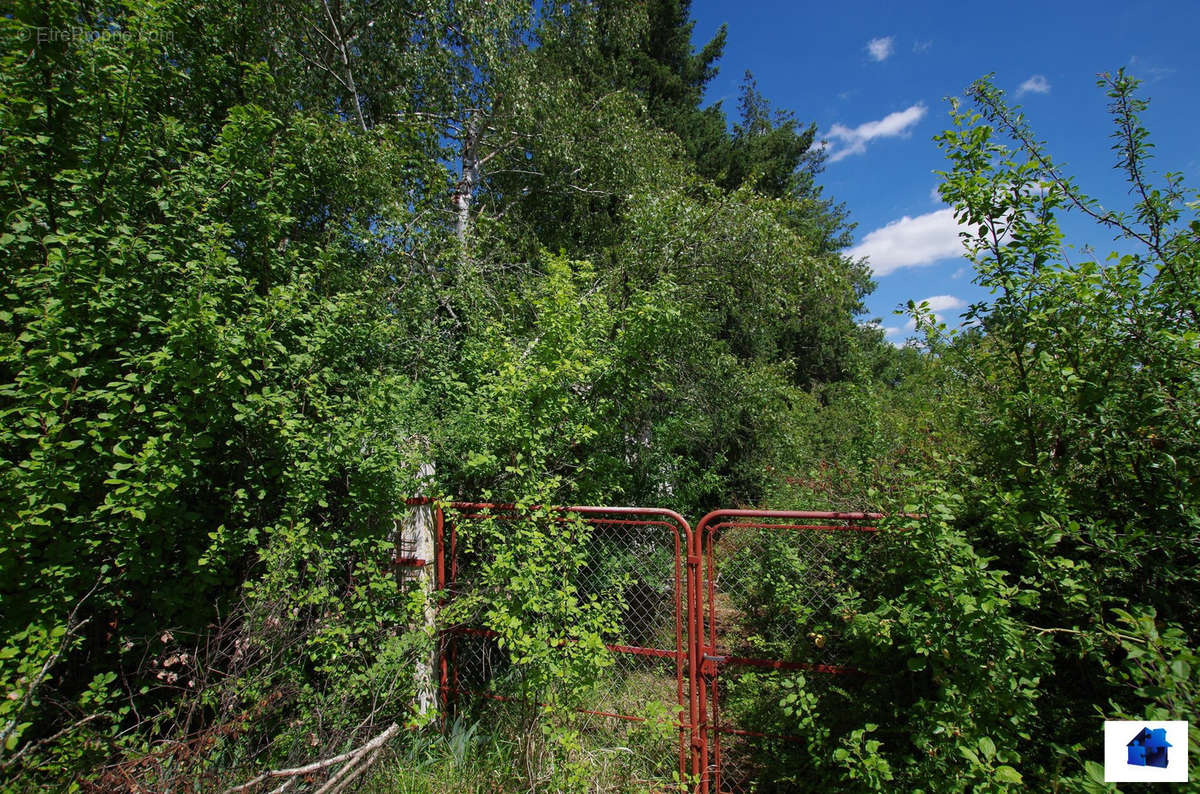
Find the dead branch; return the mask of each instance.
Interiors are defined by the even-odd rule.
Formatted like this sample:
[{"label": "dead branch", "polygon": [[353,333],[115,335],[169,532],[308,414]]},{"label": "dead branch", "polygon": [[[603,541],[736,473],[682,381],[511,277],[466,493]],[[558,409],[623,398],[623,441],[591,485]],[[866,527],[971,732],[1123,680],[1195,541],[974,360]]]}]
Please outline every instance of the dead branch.
[{"label": "dead branch", "polygon": [[355,749],[327,759],[288,769],[270,770],[243,784],[228,789],[224,794],[234,794],[247,791],[272,778],[293,778],[330,768],[345,762],[345,766],[341,769],[319,790],[317,794],[328,794],[332,791],[340,791],[344,785],[370,766],[378,755],[378,749],[400,730],[397,723],[392,723],[386,730],[368,742]]},{"label": "dead branch", "polygon": [[27,752],[53,743],[67,734],[100,717],[109,717],[102,713],[94,713],[80,719],[50,736],[35,742],[27,743],[20,748],[15,754],[0,762],[0,769],[6,769],[16,764]]}]

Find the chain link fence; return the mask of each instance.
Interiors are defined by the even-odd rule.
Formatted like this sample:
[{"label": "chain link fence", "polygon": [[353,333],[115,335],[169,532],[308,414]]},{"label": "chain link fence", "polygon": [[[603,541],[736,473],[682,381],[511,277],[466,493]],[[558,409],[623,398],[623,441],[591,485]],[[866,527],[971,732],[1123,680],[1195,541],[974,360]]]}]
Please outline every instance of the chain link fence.
[{"label": "chain link fence", "polygon": [[[687,554],[692,542],[688,523],[668,511],[585,507],[544,509],[455,502],[444,507],[444,526],[440,546],[442,612],[453,621],[442,631],[442,692],[444,701],[458,712],[497,714],[499,708],[521,720],[547,702],[569,703],[575,712],[572,727],[587,739],[587,752],[595,754],[618,775],[633,780],[670,780],[687,773],[685,753],[692,728],[689,663]],[[509,542],[531,532],[562,544],[563,552],[546,565],[544,559],[528,561],[560,597],[600,614],[600,657],[587,682],[573,681],[569,693],[529,677],[530,668],[513,649],[504,647],[505,634],[494,625],[495,605],[509,597],[494,571],[497,556],[520,546]],[[527,641],[542,644],[537,652],[562,657],[564,667],[596,636],[582,636],[575,626],[554,623],[556,615],[543,615]]]},{"label": "chain link fence", "polygon": [[804,786],[817,759],[838,746],[840,715],[853,715],[853,693],[863,679],[864,649],[847,631],[856,613],[871,608],[875,596],[867,586],[880,549],[873,522],[880,515],[722,510],[703,519],[696,531],[704,553],[702,708],[706,713],[705,762],[708,792],[790,791]]},{"label": "chain link fence", "polygon": [[[440,667],[442,700],[454,712],[527,720],[548,702],[571,707],[571,721],[589,765],[634,786],[678,785],[702,794],[801,790],[827,773],[840,740],[857,726],[872,645],[854,634],[855,615],[873,611],[887,595],[877,583],[885,546],[875,527],[879,514],[784,511],[726,510],[708,514],[693,532],[685,519],[667,510],[599,507],[529,508],[475,503],[454,503],[438,508],[438,580],[443,620]],[[523,615],[515,633],[502,606],[512,599],[514,582],[546,587],[571,608]],[[572,659],[586,658],[586,677],[537,677],[533,656],[554,670],[569,668]],[[599,617],[587,626],[571,625],[571,615]],[[531,554],[530,547],[548,543],[551,553]]]}]

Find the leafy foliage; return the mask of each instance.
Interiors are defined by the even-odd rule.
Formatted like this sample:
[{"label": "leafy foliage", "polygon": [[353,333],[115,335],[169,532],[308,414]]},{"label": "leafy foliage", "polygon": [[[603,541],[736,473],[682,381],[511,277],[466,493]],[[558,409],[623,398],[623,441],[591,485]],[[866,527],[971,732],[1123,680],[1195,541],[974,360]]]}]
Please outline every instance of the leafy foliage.
[{"label": "leafy foliage", "polygon": [[[0,496],[0,768],[15,789],[138,781],[149,788],[214,787],[244,769],[352,747],[384,720],[412,720],[413,664],[429,655],[426,593],[383,567],[419,463],[437,464],[436,492],[528,504],[649,502],[696,514],[730,502],[921,511],[882,534],[889,552],[881,568],[848,558],[860,584],[837,596],[857,663],[876,672],[862,688],[821,689],[810,676],[754,679],[728,701],[811,741],[771,760],[780,774],[870,790],[1098,786],[1084,750],[1097,713],[1159,717],[1195,712],[1197,568],[1197,202],[1174,173],[1154,182],[1135,81],[1107,76],[1116,154],[1134,200],[1127,213],[1102,208],[1059,169],[1016,111],[985,81],[940,140],[951,163],[942,191],[968,229],[968,252],[991,298],[972,308],[970,333],[929,327],[925,349],[895,350],[857,320],[871,286],[867,264],[846,261],[847,213],[822,193],[812,127],[772,108],[747,74],[736,122],[700,98],[716,71],[726,33],[693,50],[688,2],[186,2],[142,0],[111,6],[58,0],[16,5],[0,22]],[[625,561],[605,558],[581,529],[540,514],[513,532],[482,522],[474,542],[489,544],[485,590],[469,607],[498,635],[532,698],[552,705],[518,721],[519,742],[488,736],[497,764],[519,760],[524,784],[586,789],[595,759],[567,712],[574,694],[599,685],[617,604],[573,588],[569,571],[592,565],[617,592]],[[808,563],[778,547],[744,562],[770,620],[808,625],[818,618],[791,602]],[[1056,215],[1080,212],[1121,238],[1122,251],[1103,262],[1067,263]],[[402,743],[410,757],[441,753],[417,730]],[[459,770],[469,731],[461,725],[444,767]],[[1057,748],[1050,760],[1032,751],[1032,735],[1050,730]],[[646,748],[673,731],[667,718],[647,721]]]},{"label": "leafy foliage", "polygon": [[[722,115],[699,108],[724,39],[691,55],[686,3],[627,13],[614,6],[502,3],[128,3],[112,7],[64,1],[18,6],[0,21],[3,216],[0,370],[3,638],[4,769],[49,786],[85,769],[102,785],[111,763],[155,786],[205,782],[256,757],[282,761],[353,742],[383,717],[379,699],[404,703],[412,662],[426,653],[424,632],[405,630],[424,605],[379,567],[418,462],[436,459],[441,490],[507,499],[664,501],[687,507],[762,490],[752,461],[795,383],[842,378],[854,345],[842,338],[868,282],[828,242],[842,220],[802,190],[771,203],[739,175],[723,189],[705,180],[725,169],[703,153],[736,149]],[[541,605],[491,604],[491,623],[510,626],[514,658],[551,678],[563,672],[538,662],[539,621],[554,619],[593,642],[603,631],[558,588],[524,590]],[[561,556],[561,538],[539,531],[518,539],[493,572],[497,585],[522,576],[534,550]],[[738,167],[786,181],[798,145],[785,122],[791,154],[758,168],[779,147],[747,148]],[[739,311],[745,283],[768,313]],[[188,750],[162,750],[154,736],[174,736]]]},{"label": "leafy foliage", "polygon": [[[1175,173],[1152,187],[1148,164],[1152,147],[1137,114],[1146,107],[1133,80],[1122,73],[1100,78],[1111,102],[1117,167],[1125,173],[1135,205],[1129,214],[1103,209],[1057,167],[1016,111],[985,81],[970,90],[979,110],[955,112],[958,128],[939,137],[953,167],[941,190],[972,233],[965,236],[978,279],[994,297],[968,312],[983,331],[944,343],[934,333],[930,347],[959,384],[955,408],[979,442],[962,484],[974,507],[963,516],[975,543],[1010,570],[1029,644],[1047,655],[1039,719],[1068,753],[1088,745],[1098,711],[1110,717],[1186,714],[1196,707],[1166,693],[1183,693],[1195,638],[1185,634],[1196,622],[1196,395],[1196,232],[1195,207]],[[1103,262],[1067,262],[1055,216],[1063,211],[1081,212],[1131,245]],[[1052,778],[1066,772],[1030,766],[1031,774]],[[1015,150],[996,141],[998,133],[1012,138]]]},{"label": "leafy foliage", "polygon": [[[44,716],[58,710],[85,717],[117,697],[154,704],[168,692],[132,683],[149,648],[166,632],[199,633],[264,567],[309,589],[307,608],[340,598],[363,560],[376,558],[390,518],[405,492],[409,450],[401,415],[412,388],[397,371],[403,325],[390,305],[386,258],[360,256],[373,245],[380,190],[426,169],[408,130],[353,137],[342,124],[298,111],[283,119],[252,100],[228,107],[219,121],[163,112],[160,92],[181,93],[188,76],[157,47],[187,22],[170,4],[131,7],[120,33],[27,50],[19,43],[32,20],[6,19],[4,141],[4,294],[0,441],[6,461],[0,505],[6,530],[1,563],[10,658],[48,659],[40,677],[5,666],[6,691],[23,694],[8,749],[53,733]],[[87,725],[98,737],[82,745],[92,762],[104,758],[108,741],[125,746],[127,707]],[[404,603],[379,605],[381,623],[404,616]],[[269,92],[270,76],[250,68],[247,83]],[[286,544],[292,555],[282,560],[270,548]],[[69,768],[51,757],[45,768]]]}]

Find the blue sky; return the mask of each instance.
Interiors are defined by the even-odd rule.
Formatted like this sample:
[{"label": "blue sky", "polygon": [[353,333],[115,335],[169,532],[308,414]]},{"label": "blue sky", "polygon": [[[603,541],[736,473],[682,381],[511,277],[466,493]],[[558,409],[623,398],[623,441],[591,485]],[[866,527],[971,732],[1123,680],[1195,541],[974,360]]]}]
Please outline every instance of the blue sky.
[{"label": "blue sky", "polygon": [[[1145,119],[1156,147],[1155,169],[1184,172],[1186,183],[1200,188],[1200,49],[1195,43],[1200,24],[1200,0],[1110,2],[1050,0],[995,3],[948,2],[819,4],[693,0],[694,44],[702,47],[724,22],[730,30],[719,76],[709,86],[707,101],[722,101],[728,115],[736,116],[739,86],[746,70],[753,72],[761,92],[778,108],[793,111],[802,123],[814,122],[830,144],[830,157],[821,180],[828,195],[846,204],[856,225],[854,254],[869,255],[879,287],[868,299],[869,316],[881,318],[893,342],[902,342],[909,333],[893,310],[905,301],[932,298],[931,306],[950,324],[967,304],[985,297],[961,254],[951,211],[933,194],[944,162],[932,137],[950,125],[946,97],[959,95],[972,80],[994,71],[996,84],[1022,105],[1034,129],[1089,194],[1111,207],[1128,206],[1129,199],[1113,166],[1105,95],[1095,84],[1097,73],[1124,68],[1144,81],[1142,93],[1152,101]],[[1072,215],[1061,220],[1068,242],[1093,246],[1101,257],[1114,247],[1110,236]]]}]

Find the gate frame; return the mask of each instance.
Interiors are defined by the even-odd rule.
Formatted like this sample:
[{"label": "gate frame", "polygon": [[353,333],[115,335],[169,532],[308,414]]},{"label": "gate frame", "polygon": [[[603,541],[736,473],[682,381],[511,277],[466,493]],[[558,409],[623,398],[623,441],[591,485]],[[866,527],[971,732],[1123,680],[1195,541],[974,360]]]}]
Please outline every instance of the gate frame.
[{"label": "gate frame", "polygon": [[[676,683],[679,741],[678,759],[680,776],[687,778],[690,757],[693,776],[698,775],[697,759],[700,751],[698,703],[696,693],[698,678],[696,674],[698,643],[695,631],[693,604],[699,603],[700,557],[694,553],[696,547],[695,536],[690,523],[678,512],[662,507],[574,506],[550,506],[550,510],[565,515],[578,515],[593,524],[616,523],[670,529],[674,540],[674,569],[675,637]],[[545,509],[542,505],[520,506],[513,503],[469,502],[422,499],[417,501],[433,504],[435,509],[436,590],[439,594],[439,607],[446,603],[447,585],[456,581],[457,555],[457,533],[455,521],[450,522],[447,548],[445,508],[516,518],[534,510]],[[448,681],[452,673],[445,651],[446,636],[465,629],[448,629],[439,631],[439,693],[445,706],[453,689]],[[648,656],[661,656],[661,650],[605,643],[609,652]],[[583,709],[583,713],[632,721],[643,721],[641,717]],[[447,551],[450,557],[449,573],[446,564]]]},{"label": "gate frame", "polygon": [[[727,527],[789,531],[840,531],[878,533],[877,526],[858,526],[848,522],[875,521],[886,518],[886,514],[876,512],[738,509],[718,509],[710,512],[701,518],[694,530],[695,556],[704,560],[695,607],[697,654],[700,664],[698,678],[704,679],[693,688],[700,717],[698,755],[693,761],[694,769],[699,768],[699,794],[709,794],[711,788],[720,793],[721,765],[721,733],[732,732],[763,738],[793,739],[797,737],[773,736],[725,728],[719,722],[719,683],[721,666],[728,662],[746,666],[766,667],[779,670],[806,670],[830,674],[854,674],[862,672],[845,666],[777,660],[724,657],[717,655],[715,610],[716,576],[714,572],[714,532]],[[801,521],[843,522],[835,526],[828,523],[786,524],[756,522],[752,519],[790,519]],[[708,762],[711,748],[713,762]]]},{"label": "gate frame", "polygon": [[[714,532],[729,526],[768,530],[878,532],[878,526],[861,526],[850,522],[877,521],[888,517],[888,513],[850,511],[718,509],[704,515],[694,529],[682,515],[668,508],[577,506],[551,506],[556,513],[579,515],[600,524],[607,517],[637,525],[671,527],[675,536],[676,670],[679,713],[679,766],[681,777],[691,778],[700,794],[720,791],[720,733],[730,731],[719,723],[719,680],[721,667],[728,662],[777,669],[807,670],[829,674],[862,674],[858,669],[836,665],[763,659],[745,659],[716,655]],[[509,503],[450,501],[422,497],[406,500],[409,505],[433,505],[435,522],[435,585],[440,607],[447,603],[447,585],[456,580],[457,556],[457,532],[452,521],[447,539],[445,508],[487,513],[492,511],[515,517],[544,506]],[[439,688],[443,708],[449,704],[451,665],[446,656],[446,637],[460,628],[439,630]],[[636,654],[650,649],[606,644],[610,651]],[[605,712],[586,712],[601,716],[637,721],[643,718]],[[826,523],[787,524],[763,522],[781,519]],[[737,731],[762,738],[795,738]],[[686,680],[688,692],[685,705],[682,691]],[[904,513],[904,517],[921,518],[919,514]],[[686,597],[678,591],[681,585],[686,588]],[[649,520],[635,522],[633,517],[644,517]],[[450,557],[449,572],[446,563],[447,551]]]}]

